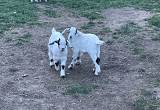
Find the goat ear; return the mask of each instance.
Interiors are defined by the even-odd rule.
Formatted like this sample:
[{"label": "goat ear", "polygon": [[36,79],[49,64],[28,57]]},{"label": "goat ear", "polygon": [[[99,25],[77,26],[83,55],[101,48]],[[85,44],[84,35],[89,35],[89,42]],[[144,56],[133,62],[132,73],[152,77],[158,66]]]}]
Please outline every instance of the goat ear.
[{"label": "goat ear", "polygon": [[69,27],[65,29],[68,31],[70,31],[71,28]]},{"label": "goat ear", "polygon": [[77,34],[78,30],[76,28],[75,36]]},{"label": "goat ear", "polygon": [[66,28],[62,33],[63,35],[66,31],[69,32],[70,30],[70,28]]}]

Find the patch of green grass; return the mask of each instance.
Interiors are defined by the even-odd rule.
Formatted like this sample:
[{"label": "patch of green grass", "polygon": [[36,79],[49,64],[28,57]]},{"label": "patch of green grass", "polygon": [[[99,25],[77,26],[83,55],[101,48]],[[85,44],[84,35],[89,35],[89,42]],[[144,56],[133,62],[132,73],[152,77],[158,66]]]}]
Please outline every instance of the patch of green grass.
[{"label": "patch of green grass", "polygon": [[87,11],[89,10],[81,12],[81,15],[91,20],[91,21],[97,19],[103,18],[103,17],[100,12],[96,12],[93,10],[91,10]]},{"label": "patch of green grass", "polygon": [[160,87],[160,79],[156,79],[153,83],[154,87]]},{"label": "patch of green grass", "polygon": [[160,108],[160,100],[154,97],[152,93],[150,91],[142,90],[141,93],[141,95],[134,103],[135,110],[159,110]]},{"label": "patch of green grass", "polygon": [[134,104],[135,110],[145,110],[145,106],[147,102],[144,97],[141,97],[135,101]]},{"label": "patch of green grass", "polygon": [[114,39],[118,39],[120,37],[117,35],[113,35],[112,39],[113,38]]},{"label": "patch of green grass", "polygon": [[11,32],[11,34],[18,34],[18,32]]},{"label": "patch of green grass", "polygon": [[153,95],[151,91],[145,89],[141,89],[141,95],[148,97],[151,97]]},{"label": "patch of green grass", "polygon": [[136,110],[158,110],[159,107],[160,109],[160,103],[156,98],[148,99],[147,98],[142,96],[143,97],[141,97],[135,101],[134,105],[135,109]]},{"label": "patch of green grass", "polygon": [[8,37],[6,37],[5,40],[5,42],[11,42],[12,40],[12,38]]},{"label": "patch of green grass", "polygon": [[110,45],[113,43],[113,39],[114,38],[110,37],[108,39],[107,38],[105,42]]},{"label": "patch of green grass", "polygon": [[89,94],[92,90],[96,88],[96,86],[92,85],[85,85],[77,84],[75,85],[69,86],[66,91],[65,94],[68,95],[72,95],[85,94]]},{"label": "patch of green grass", "polygon": [[152,37],[152,40],[155,41],[160,41],[160,34],[156,34],[158,35]]},{"label": "patch of green grass", "polygon": [[138,55],[139,57],[140,59],[141,57],[141,56],[145,54],[144,52],[145,52],[143,45],[142,46],[141,42],[143,39],[142,38],[132,37],[133,38],[129,38],[129,40],[128,45],[130,49],[134,55]]},{"label": "patch of green grass", "polygon": [[149,19],[149,24],[153,25],[159,28],[160,28],[160,15],[155,15]]},{"label": "patch of green grass", "polygon": [[46,24],[47,23],[43,23],[36,21],[27,23],[29,26],[45,26]]},{"label": "patch of green grass", "polygon": [[140,56],[140,60],[145,60],[152,63],[156,60],[158,60],[156,59],[160,56],[157,56],[151,53],[143,52]]},{"label": "patch of green grass", "polygon": [[112,32],[110,28],[108,27],[106,27],[102,29],[102,31],[108,33],[108,32]]},{"label": "patch of green grass", "polygon": [[24,0],[1,0],[0,3],[0,34],[4,34],[2,33],[10,28],[23,24],[34,21],[36,21],[37,18],[33,10],[37,9],[35,7],[35,6],[28,1]]},{"label": "patch of green grass", "polygon": [[160,12],[160,5],[159,7],[160,1],[158,0],[50,0],[49,3],[54,4],[62,4],[66,7],[76,11],[81,15],[88,18],[92,20],[101,18],[103,16],[98,12],[100,12],[104,9],[114,7],[114,8],[125,7],[132,7],[139,8],[143,9],[148,10],[159,12]]},{"label": "patch of green grass", "polygon": [[101,4],[96,0],[50,0],[50,3],[57,4],[55,3],[62,4],[66,7],[76,11],[82,16],[83,16],[91,20],[102,18],[102,14],[101,16],[100,11],[102,7],[100,6]]},{"label": "patch of green grass", "polygon": [[107,33],[112,32],[110,28],[108,27],[103,28],[102,31],[101,29],[99,33],[102,35],[105,35]]},{"label": "patch of green grass", "polygon": [[139,47],[134,47],[132,50],[134,55],[140,55],[144,53],[144,49]]},{"label": "patch of green grass", "polygon": [[84,29],[85,30],[93,28],[95,25],[95,23],[93,22],[88,22],[88,23],[80,27],[82,28],[80,29]]},{"label": "patch of green grass", "polygon": [[140,59],[143,60],[149,59],[149,55],[147,53],[143,53],[140,55]]},{"label": "patch of green grass", "polygon": [[130,22],[126,24],[121,26],[121,28],[117,30],[118,32],[118,34],[125,35],[135,35],[136,33],[139,29],[139,27],[137,26],[138,25],[132,22]]},{"label": "patch of green grass", "polygon": [[30,42],[31,40],[32,35],[29,33],[25,34],[25,35],[20,37],[16,39],[16,44],[17,46],[21,46],[25,44]]},{"label": "patch of green grass", "polygon": [[155,36],[157,37],[152,37],[152,40],[155,41],[160,41],[160,36]]},{"label": "patch of green grass", "polygon": [[49,10],[45,10],[45,15],[50,16],[48,17],[53,17],[56,18],[61,16],[56,12],[56,11],[48,9]]}]

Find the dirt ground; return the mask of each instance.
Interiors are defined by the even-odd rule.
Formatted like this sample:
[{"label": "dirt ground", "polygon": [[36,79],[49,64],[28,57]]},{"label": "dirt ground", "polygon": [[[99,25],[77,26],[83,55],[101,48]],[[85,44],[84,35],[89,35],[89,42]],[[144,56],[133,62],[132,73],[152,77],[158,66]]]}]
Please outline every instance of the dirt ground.
[{"label": "dirt ground", "polygon": [[[134,110],[133,103],[140,94],[141,89],[148,87],[150,78],[154,78],[159,77],[160,65],[160,43],[150,39],[154,34],[152,29],[150,28],[145,20],[153,15],[152,13],[131,8],[113,9],[104,10],[103,14],[104,18],[99,25],[97,20],[97,26],[90,32],[100,30],[104,27],[110,27],[113,31],[120,28],[120,26],[130,21],[137,23],[143,31],[136,33],[135,39],[139,41],[147,54],[151,56],[152,59],[143,60],[139,60],[139,56],[133,54],[129,47],[129,42],[130,38],[113,40],[113,42],[104,44],[101,49],[101,66],[102,72],[98,77],[93,75],[92,69],[94,66],[86,53],[82,58],[82,63],[80,66],[76,66],[73,70],[66,69],[67,74],[66,78],[63,79],[59,77],[59,73],[49,67],[47,48],[48,41],[53,25],[58,30],[62,30],[69,26],[75,26],[79,28],[90,20],[79,16],[75,16],[71,11],[63,8],[56,7],[52,8],[62,14],[61,17],[55,18],[49,18],[41,12],[46,8],[44,4],[39,4],[39,22],[43,23],[43,25],[29,25],[19,28],[10,29],[10,31],[5,32],[4,38],[11,37],[13,42],[11,42],[5,39],[0,39],[0,67],[0,109],[3,110]],[[79,84],[96,85],[96,88],[91,93],[84,95],[65,95],[66,88],[74,84]],[[28,33],[32,35],[30,42],[20,46],[15,45],[16,43],[16,38],[24,35]],[[112,36],[112,32],[102,36],[107,38]],[[69,53],[67,64],[71,61],[71,53]],[[155,87],[155,91],[159,91],[159,89]]]}]

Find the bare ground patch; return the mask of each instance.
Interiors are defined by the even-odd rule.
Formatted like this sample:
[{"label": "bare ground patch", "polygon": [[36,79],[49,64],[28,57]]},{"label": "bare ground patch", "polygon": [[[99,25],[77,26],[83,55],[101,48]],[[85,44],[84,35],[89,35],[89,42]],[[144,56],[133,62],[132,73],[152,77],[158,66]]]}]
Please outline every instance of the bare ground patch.
[{"label": "bare ground patch", "polygon": [[[148,74],[153,76],[153,72],[159,72],[158,65],[154,66],[150,62],[139,60],[139,56],[133,54],[128,45],[129,45],[130,37],[120,38],[124,36],[122,36],[117,39],[114,39],[112,43],[107,43],[102,47],[101,60],[101,65],[102,73],[96,78],[92,72],[93,65],[91,59],[87,55],[83,56],[82,65],[74,67],[76,68],[72,70],[66,69],[67,73],[71,73],[64,79],[59,78],[59,74],[54,69],[50,69],[48,64],[47,45],[49,36],[50,36],[52,27],[58,28],[59,30],[63,29],[67,26],[73,25],[80,28],[83,25],[89,21],[85,18],[81,17],[75,17],[72,13],[67,10],[57,7],[52,9],[62,13],[61,17],[56,18],[52,18],[47,16],[42,13],[46,9],[46,5],[39,5],[40,10],[39,13],[39,22],[45,25],[40,26],[37,25],[33,26],[25,26],[21,28],[12,29],[11,31],[6,32],[4,38],[0,40],[1,51],[0,56],[1,64],[0,75],[1,82],[0,85],[1,89],[0,90],[1,95],[0,100],[0,108],[11,110],[26,110],[30,109],[39,110],[76,110],[124,110],[134,110],[133,102],[139,97],[141,90],[147,86],[148,80],[146,80]],[[141,16],[142,12],[138,13],[138,10],[134,11],[130,9],[126,11],[126,9],[114,9],[116,10],[111,9],[106,12],[107,16],[112,17],[103,22],[106,27],[111,27],[109,28],[114,29],[128,22],[130,15],[133,15],[130,19],[136,22],[136,23],[143,22],[143,18],[144,19],[151,15],[147,13],[145,18],[141,17],[138,20],[136,16]],[[142,31],[136,33],[135,39],[141,38],[142,46],[147,52],[153,52],[159,54],[159,42],[154,43],[151,39],[147,40],[146,38],[151,37],[150,32],[145,30],[140,30]],[[88,94],[84,95],[79,94],[77,95],[66,95],[65,92],[68,87],[77,84],[92,85],[97,87]],[[15,45],[16,43],[16,39],[28,33],[31,34],[31,40],[28,42],[20,46]],[[95,32],[94,31],[96,27],[99,31],[104,28],[101,24],[94,27],[91,32]],[[5,42],[7,37],[11,38],[12,42]],[[68,63],[71,61],[71,54],[69,54]],[[114,35],[114,32],[109,32],[110,36]],[[151,44],[154,48],[149,48]],[[113,16],[109,16],[112,12]],[[147,32],[149,34],[142,35]],[[122,17],[117,19],[117,16]],[[122,11],[123,17],[121,14]]]},{"label": "bare ground patch", "polygon": [[49,17],[44,14],[44,11],[48,9],[45,5],[38,5],[38,8],[42,11],[38,13],[40,14],[39,18],[39,22],[44,23],[49,23],[46,25],[49,25],[57,27],[64,28],[68,27],[73,26],[79,27],[83,25],[83,24],[88,22],[88,19],[87,19],[83,17],[77,16],[70,11],[69,9],[65,9],[62,5],[62,7],[55,6],[51,7],[50,5],[49,10],[54,11],[56,10],[56,13],[61,16],[56,18],[52,17]]},{"label": "bare ground patch", "polygon": [[127,8],[116,9],[110,8],[112,9],[108,9],[103,12],[104,17],[106,18],[105,23],[105,25],[111,28],[112,29],[116,29],[120,28],[120,27],[128,22],[132,22],[136,23],[140,26],[145,26],[147,22],[146,20],[145,22],[146,19],[151,17],[152,15],[153,17],[153,13],[142,10],[140,10],[132,8],[127,7]]}]

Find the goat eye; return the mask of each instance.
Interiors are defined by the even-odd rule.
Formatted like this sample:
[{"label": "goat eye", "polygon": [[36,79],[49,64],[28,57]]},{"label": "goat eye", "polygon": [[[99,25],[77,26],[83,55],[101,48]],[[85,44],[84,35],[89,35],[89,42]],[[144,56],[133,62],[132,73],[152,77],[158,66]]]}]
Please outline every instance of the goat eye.
[{"label": "goat eye", "polygon": [[70,36],[70,39],[72,39],[72,36]]}]

